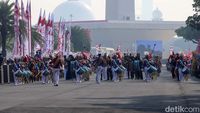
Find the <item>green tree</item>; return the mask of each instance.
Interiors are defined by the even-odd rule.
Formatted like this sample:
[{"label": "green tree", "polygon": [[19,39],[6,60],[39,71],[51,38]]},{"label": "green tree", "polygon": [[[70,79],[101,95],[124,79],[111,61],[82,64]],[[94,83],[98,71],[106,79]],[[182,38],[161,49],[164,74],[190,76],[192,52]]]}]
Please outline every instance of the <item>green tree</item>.
[{"label": "green tree", "polygon": [[[75,52],[86,51],[90,51],[91,47],[91,42],[90,33],[88,29],[81,28],[80,26],[75,26],[71,27],[71,50]],[[58,41],[58,29],[54,29],[54,49],[58,48],[57,47]],[[68,31],[66,31],[66,37],[64,38],[67,38]],[[56,28],[55,26],[54,28]]]},{"label": "green tree", "polygon": [[33,52],[35,46],[37,45],[35,44],[38,44],[42,47],[44,44],[44,40],[41,35],[41,34],[37,32],[37,29],[32,27],[32,32],[31,36],[32,36],[31,42],[32,42],[31,46],[33,47],[31,47],[32,49],[31,53],[33,56],[34,52],[33,54],[34,50]]},{"label": "green tree", "polygon": [[9,34],[13,33],[13,28],[14,18],[13,9],[14,3],[9,3],[9,0],[3,1],[5,0],[1,1],[0,2],[0,31],[1,35],[2,47],[2,53],[5,58],[6,56],[6,45],[7,39]]},{"label": "green tree", "polygon": [[88,29],[81,28],[80,26],[74,26],[73,28],[72,26],[71,33],[72,31],[71,40],[73,47],[73,48],[75,52],[82,51],[90,51],[91,47],[91,41],[90,34]]},{"label": "green tree", "polygon": [[186,21],[186,25],[188,26],[179,28],[175,31],[178,36],[182,36],[185,40],[192,41],[194,43],[198,43],[198,41],[200,38],[200,14],[199,16],[200,12],[200,0],[192,0],[194,1],[193,6],[195,12],[196,12],[193,16],[189,16]]}]

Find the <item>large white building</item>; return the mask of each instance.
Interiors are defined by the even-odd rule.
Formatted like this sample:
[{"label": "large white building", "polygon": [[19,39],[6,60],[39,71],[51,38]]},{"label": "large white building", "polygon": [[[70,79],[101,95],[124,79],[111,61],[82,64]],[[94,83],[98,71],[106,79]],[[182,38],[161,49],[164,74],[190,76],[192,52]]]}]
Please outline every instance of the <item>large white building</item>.
[{"label": "large white building", "polygon": [[[129,50],[129,52],[133,52],[134,51],[136,47],[135,42],[138,40],[161,40],[163,43],[163,58],[167,58],[169,54],[170,41],[176,34],[175,35],[175,30],[180,27],[185,25],[185,23],[183,22],[171,21],[135,21],[135,0],[107,0],[106,3],[106,20],[95,21],[92,19],[88,19],[87,15],[86,17],[82,16],[82,21],[77,19],[79,21],[74,21],[72,22],[72,26],[73,26],[77,25],[90,30],[92,41],[92,46],[97,46],[95,45],[100,44],[105,47],[117,48],[120,44],[122,50],[124,51]],[[74,1],[73,6],[68,6],[71,5],[69,0],[68,2],[64,2],[65,6],[61,8],[63,12],[63,16],[69,16],[69,14],[75,15],[77,15],[76,13],[72,14],[74,12],[66,7],[77,7],[76,12],[81,13],[89,13],[93,12],[89,10],[88,12],[82,12],[78,7],[81,7],[81,9],[89,9],[84,5],[80,5],[80,1]],[[59,9],[59,7],[56,8]]]},{"label": "large white building", "polygon": [[134,21],[135,19],[135,0],[106,0],[106,20],[114,20],[129,21]]}]

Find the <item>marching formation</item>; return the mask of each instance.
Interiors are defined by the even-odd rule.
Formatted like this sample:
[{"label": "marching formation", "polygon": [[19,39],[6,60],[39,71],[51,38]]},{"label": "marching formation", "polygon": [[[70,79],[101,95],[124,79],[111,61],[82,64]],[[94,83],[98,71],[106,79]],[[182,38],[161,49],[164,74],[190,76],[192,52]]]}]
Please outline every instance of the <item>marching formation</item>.
[{"label": "marching formation", "polygon": [[[13,73],[15,85],[23,84],[36,81],[40,81],[44,84],[53,83],[54,87],[59,85],[59,77],[63,77],[67,80],[73,80],[77,83],[80,83],[84,81],[89,81],[91,76],[96,75],[95,79],[97,84],[99,84],[103,81],[108,81],[119,82],[123,80],[124,78],[140,80],[144,80],[149,83],[151,80],[156,79],[159,75],[161,71],[161,60],[158,56],[152,57],[150,55],[146,55],[145,58],[141,59],[139,54],[131,55],[133,54],[124,54],[118,53],[111,55],[104,54],[104,55],[100,54],[93,56],[88,53],[81,53],[74,55],[64,56],[59,52],[53,56],[49,56],[49,58],[41,58],[41,53],[39,50],[36,55],[33,57],[26,56],[21,58],[16,58],[11,62],[13,66]],[[144,71],[144,77],[142,76]]]}]

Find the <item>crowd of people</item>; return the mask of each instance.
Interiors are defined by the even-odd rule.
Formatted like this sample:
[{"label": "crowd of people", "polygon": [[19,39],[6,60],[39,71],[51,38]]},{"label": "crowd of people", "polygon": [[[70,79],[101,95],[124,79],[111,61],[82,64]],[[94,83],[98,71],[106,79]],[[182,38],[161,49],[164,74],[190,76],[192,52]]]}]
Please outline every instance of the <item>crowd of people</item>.
[{"label": "crowd of people", "polygon": [[[59,80],[61,76],[65,78],[65,80],[73,80],[77,83],[80,83],[84,81],[89,81],[91,76],[95,76],[96,83],[99,84],[103,81],[107,81],[120,82],[126,77],[129,79],[144,80],[147,82],[149,82],[153,79],[157,78],[161,72],[161,58],[157,56],[152,57],[151,55],[147,55],[143,58],[140,57],[140,54],[127,54],[117,53],[110,55],[105,54],[91,55],[86,55],[82,53],[74,55],[64,56],[60,53],[55,54],[54,57],[50,56],[47,58],[42,58],[39,52],[33,57],[26,56],[19,58],[15,58],[11,63],[13,66],[13,73],[15,85],[23,84],[31,82],[40,81],[44,84],[53,83],[55,87],[59,85]],[[144,72],[144,77],[143,75]]]}]

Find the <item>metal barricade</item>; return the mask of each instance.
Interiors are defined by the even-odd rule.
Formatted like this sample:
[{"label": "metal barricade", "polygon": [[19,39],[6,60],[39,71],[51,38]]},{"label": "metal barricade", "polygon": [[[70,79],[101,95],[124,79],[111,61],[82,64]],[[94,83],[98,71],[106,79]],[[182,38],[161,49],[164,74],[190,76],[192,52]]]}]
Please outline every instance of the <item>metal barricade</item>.
[{"label": "metal barricade", "polygon": [[12,65],[1,65],[0,68],[0,84],[8,84],[6,83],[10,84],[8,83],[13,83],[14,81],[12,69]]}]

